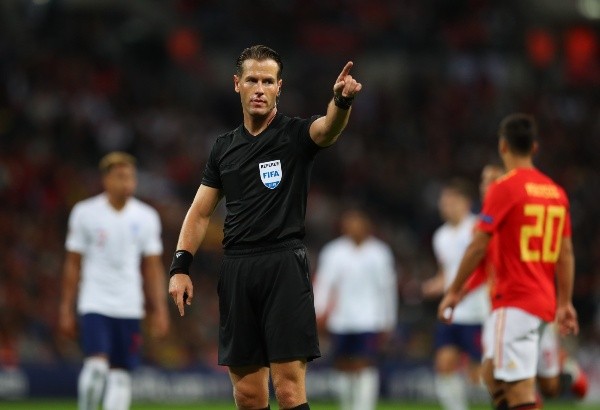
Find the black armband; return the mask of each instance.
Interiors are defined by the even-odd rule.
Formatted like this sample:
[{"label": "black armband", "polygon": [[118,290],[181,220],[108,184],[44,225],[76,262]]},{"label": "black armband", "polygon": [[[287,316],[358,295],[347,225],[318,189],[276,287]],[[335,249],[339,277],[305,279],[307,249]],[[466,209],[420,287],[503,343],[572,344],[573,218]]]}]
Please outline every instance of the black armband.
[{"label": "black armband", "polygon": [[190,267],[193,261],[193,255],[189,251],[183,250],[177,250],[174,255],[169,272],[171,276],[178,273],[189,274]]},{"label": "black armband", "polygon": [[333,101],[334,99],[334,104],[339,108],[344,110],[348,110],[351,106],[353,102],[354,98],[355,97],[344,97],[343,95],[339,94],[334,94]]}]

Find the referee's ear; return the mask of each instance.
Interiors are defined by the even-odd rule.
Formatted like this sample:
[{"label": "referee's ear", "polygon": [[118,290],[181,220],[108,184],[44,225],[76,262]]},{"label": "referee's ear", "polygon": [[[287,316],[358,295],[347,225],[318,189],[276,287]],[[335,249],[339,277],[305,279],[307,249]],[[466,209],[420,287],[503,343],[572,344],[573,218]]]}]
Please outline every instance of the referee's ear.
[{"label": "referee's ear", "polygon": [[234,89],[236,93],[238,93],[240,92],[239,85],[240,78],[236,75],[233,75]]}]

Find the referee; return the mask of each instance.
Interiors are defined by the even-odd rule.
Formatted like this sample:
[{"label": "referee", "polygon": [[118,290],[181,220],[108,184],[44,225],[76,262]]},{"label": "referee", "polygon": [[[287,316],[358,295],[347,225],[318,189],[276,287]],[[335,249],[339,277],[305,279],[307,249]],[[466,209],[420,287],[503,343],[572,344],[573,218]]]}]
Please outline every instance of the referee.
[{"label": "referee", "polygon": [[333,85],[333,97],[324,116],[305,119],[288,117],[277,111],[277,100],[282,88],[282,61],[277,52],[263,45],[256,45],[243,50],[236,63],[236,73],[233,77],[234,89],[240,96],[244,122],[237,128],[218,137],[211,151],[200,186],[184,220],[170,271],[169,292],[183,317],[185,304],[189,305],[193,297],[193,286],[188,272],[194,255],[204,238],[210,217],[221,198],[225,197],[227,213],[224,225],[224,254],[218,286],[220,318],[219,345],[219,365],[228,366],[237,409],[269,409],[269,376],[271,376],[279,409],[309,410],[305,387],[306,363],[320,356],[312,291],[306,249],[302,242],[305,232],[304,221],[311,168],[314,158],[319,151],[335,142],[347,124],[353,100],[362,87],[349,73],[354,63],[347,63]]}]

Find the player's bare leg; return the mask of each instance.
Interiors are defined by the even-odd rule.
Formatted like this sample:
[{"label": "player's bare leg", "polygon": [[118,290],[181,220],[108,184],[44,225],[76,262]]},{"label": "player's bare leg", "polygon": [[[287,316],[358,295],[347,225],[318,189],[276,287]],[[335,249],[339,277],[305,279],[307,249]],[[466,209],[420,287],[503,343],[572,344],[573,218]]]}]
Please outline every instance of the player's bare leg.
[{"label": "player's bare leg", "polygon": [[535,378],[531,378],[512,382],[505,382],[505,393],[508,406],[508,409],[517,408],[524,410],[534,410],[539,408],[536,396],[536,383]]},{"label": "player's bare leg", "polygon": [[486,385],[491,398],[494,409],[499,410],[507,410],[508,408],[505,393],[505,388],[504,382],[495,379],[493,373],[493,363],[492,359],[485,359],[482,364],[481,375]]},{"label": "player's bare leg", "polygon": [[306,368],[306,361],[302,360],[293,360],[295,361],[277,362],[271,363],[271,375],[277,401],[280,409],[308,409],[307,398],[305,386]]},{"label": "player's bare leg", "polygon": [[583,399],[586,395],[588,388],[588,382],[587,377],[575,359],[564,353],[565,356],[561,358],[561,365],[560,374],[552,377],[538,377],[537,381],[539,389],[544,397],[553,398],[561,396],[572,397],[579,399]]},{"label": "player's bare leg", "polygon": [[461,375],[458,373],[459,367],[460,351],[454,346],[443,346],[437,350],[435,358],[436,382],[436,392],[439,401],[443,408],[447,410],[464,410],[468,408],[467,404],[466,391],[465,385]]},{"label": "player's bare leg", "polygon": [[237,410],[245,410],[268,409],[269,403],[269,392],[268,388],[269,372],[269,368],[257,366],[246,366],[242,367],[229,367],[229,374],[233,387],[233,394]]}]

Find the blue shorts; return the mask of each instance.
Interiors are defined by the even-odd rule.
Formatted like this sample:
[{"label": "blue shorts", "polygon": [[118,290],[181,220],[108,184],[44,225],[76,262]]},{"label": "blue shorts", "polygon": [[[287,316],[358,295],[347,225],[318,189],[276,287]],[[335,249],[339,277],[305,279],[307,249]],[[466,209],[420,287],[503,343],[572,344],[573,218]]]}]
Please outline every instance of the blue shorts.
[{"label": "blue shorts", "polygon": [[466,353],[467,353],[472,360],[477,362],[481,361],[482,353],[482,345],[481,341],[482,335],[482,326],[480,325],[448,324],[438,323],[436,327],[435,342],[435,346],[436,350],[445,346],[454,346]]},{"label": "blue shorts", "polygon": [[371,332],[366,332],[362,333],[340,334],[331,334],[332,352],[333,359],[356,358],[363,358],[374,359],[377,357],[379,345],[379,333]]},{"label": "blue shorts", "polygon": [[100,314],[91,313],[80,316],[80,334],[83,352],[86,357],[99,354],[104,354],[108,356],[111,367],[132,370],[140,363],[141,338],[140,319],[124,319],[108,317]]}]

